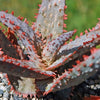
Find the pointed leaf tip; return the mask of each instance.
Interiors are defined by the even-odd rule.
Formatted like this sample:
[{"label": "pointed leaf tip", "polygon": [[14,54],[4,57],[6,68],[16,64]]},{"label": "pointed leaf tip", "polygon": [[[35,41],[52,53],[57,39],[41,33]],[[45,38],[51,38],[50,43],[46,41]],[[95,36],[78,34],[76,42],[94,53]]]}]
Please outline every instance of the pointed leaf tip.
[{"label": "pointed leaf tip", "polygon": [[1,55],[5,52],[2,51],[0,51],[0,55]]},{"label": "pointed leaf tip", "polygon": [[91,51],[91,55],[92,54],[98,51],[100,49],[93,48],[89,51]]},{"label": "pointed leaf tip", "polygon": [[74,29],[74,33],[78,32],[77,31],[77,29]]}]

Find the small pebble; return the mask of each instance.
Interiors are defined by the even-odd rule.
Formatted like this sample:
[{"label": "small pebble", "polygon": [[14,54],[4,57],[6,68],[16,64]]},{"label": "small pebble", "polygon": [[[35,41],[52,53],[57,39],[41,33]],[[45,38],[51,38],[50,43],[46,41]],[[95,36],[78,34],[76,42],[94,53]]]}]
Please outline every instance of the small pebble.
[{"label": "small pebble", "polygon": [[0,89],[0,99],[2,97],[4,92],[2,92],[4,91]]}]

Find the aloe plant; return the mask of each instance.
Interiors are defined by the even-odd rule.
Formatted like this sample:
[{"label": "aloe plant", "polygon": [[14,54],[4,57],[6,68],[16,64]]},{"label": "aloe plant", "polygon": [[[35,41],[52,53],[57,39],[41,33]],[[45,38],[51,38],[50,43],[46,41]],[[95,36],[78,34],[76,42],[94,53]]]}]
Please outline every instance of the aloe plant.
[{"label": "aloe plant", "polygon": [[100,63],[100,49],[96,49],[95,47],[100,43],[100,23],[99,23],[92,29],[84,35],[80,32],[80,36],[73,40],[68,43],[66,42],[76,33],[76,29],[68,32],[63,29],[67,25],[63,23],[65,22],[63,21],[67,19],[67,15],[64,12],[67,7],[65,4],[65,0],[43,0],[41,5],[39,9],[39,13],[36,15],[37,19],[30,28],[28,24],[27,18],[23,21],[23,18],[19,16],[20,17],[15,17],[13,11],[11,15],[10,13],[9,15],[6,11],[0,11],[0,22],[4,25],[8,27],[7,31],[5,34],[2,29],[0,32],[0,67],[0,71],[9,75],[6,77],[11,86],[12,86],[11,91],[13,90],[18,94],[34,95],[34,96],[38,95],[38,97],[42,96],[47,95],[52,92],[60,91],[66,88],[74,87],[85,81],[87,79],[95,74],[99,71],[100,67],[99,65]]}]

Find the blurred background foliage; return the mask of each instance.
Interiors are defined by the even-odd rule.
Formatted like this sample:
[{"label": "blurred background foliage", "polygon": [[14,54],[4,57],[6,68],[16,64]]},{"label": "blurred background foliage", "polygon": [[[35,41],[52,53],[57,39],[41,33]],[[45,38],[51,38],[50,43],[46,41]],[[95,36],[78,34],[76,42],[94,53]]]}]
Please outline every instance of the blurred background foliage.
[{"label": "blurred background foliage", "polygon": [[[100,0],[66,0],[66,4],[68,7],[65,12],[67,15],[68,13],[68,20],[65,21],[65,22],[67,25],[67,30],[71,30],[75,29],[79,30],[77,32],[78,35],[80,32],[84,32],[85,29],[91,28],[96,25],[97,22],[99,21],[96,19],[100,17]],[[34,23],[35,19],[34,16],[36,15],[34,14],[38,12],[37,8],[38,10],[38,4],[40,4],[42,0],[0,0],[0,10],[8,10],[9,12],[9,14],[12,10],[13,11],[15,12],[15,16],[19,16],[19,15],[24,17],[27,18],[30,23],[33,21]]]}]

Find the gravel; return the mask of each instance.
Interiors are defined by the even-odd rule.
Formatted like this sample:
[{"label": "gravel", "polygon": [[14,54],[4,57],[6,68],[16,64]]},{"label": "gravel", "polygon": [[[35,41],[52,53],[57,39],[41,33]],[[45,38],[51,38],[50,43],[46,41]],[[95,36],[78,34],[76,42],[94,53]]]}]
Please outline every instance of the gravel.
[{"label": "gravel", "polygon": [[18,97],[20,96],[17,95],[13,93],[15,92],[10,90],[11,89],[11,85],[8,85],[8,82],[6,77],[4,76],[7,74],[3,73],[0,73],[0,100],[68,100],[70,97],[70,100],[83,100],[81,99],[85,96],[95,95],[100,96],[100,70],[97,74],[91,77],[87,80],[79,85],[75,87],[74,88],[74,89],[71,88],[62,90],[60,91],[54,92],[56,93],[51,93],[44,97],[40,99],[35,99],[33,96],[31,99],[29,95],[27,98],[23,98],[23,96]]}]

